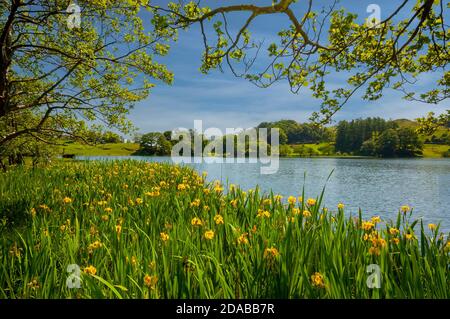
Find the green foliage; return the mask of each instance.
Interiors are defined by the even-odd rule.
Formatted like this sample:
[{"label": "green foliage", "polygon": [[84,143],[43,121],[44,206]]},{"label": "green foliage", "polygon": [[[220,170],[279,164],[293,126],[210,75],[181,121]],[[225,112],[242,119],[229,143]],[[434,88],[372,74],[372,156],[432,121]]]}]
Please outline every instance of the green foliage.
[{"label": "green foliage", "polygon": [[299,123],[293,120],[282,120],[274,122],[263,122],[258,125],[257,128],[278,128],[280,131],[280,144],[314,143],[319,142],[326,142],[332,140],[332,134],[331,129],[323,127],[318,126],[310,123]]},{"label": "green foliage", "polygon": [[142,135],[140,139],[140,147],[137,154],[142,155],[157,155],[161,156],[166,155],[170,155],[171,151],[172,144],[167,140],[164,134],[157,132],[153,132]]},{"label": "green foliage", "polygon": [[[450,110],[448,110],[442,114],[438,116],[436,116],[434,112],[430,112],[426,117],[419,118],[417,119],[420,125],[419,129],[418,127],[418,132],[423,134],[430,135],[436,132],[436,131],[439,127],[443,126],[447,128],[450,128]],[[448,77],[450,78],[450,74],[447,72]]]},{"label": "green foliage", "polygon": [[388,129],[383,132],[380,135],[377,140],[376,145],[376,152],[382,156],[383,157],[391,157],[395,156],[397,151],[399,148],[400,142],[399,137],[397,133],[394,129]]},{"label": "green foliage", "polygon": [[340,121],[337,126],[336,131],[336,151],[350,153],[357,153],[361,149],[363,142],[371,138],[374,133],[381,133],[390,128],[394,128],[397,126],[395,122],[385,120],[381,118],[369,118],[365,119],[358,119],[350,121]]},{"label": "green foliage", "polygon": [[45,139],[66,137],[83,138],[90,129],[83,121],[99,120],[107,125],[128,133],[133,125],[125,117],[134,103],[147,97],[150,89],[155,85],[152,81],[171,84],[174,76],[164,65],[157,62],[157,57],[167,53],[168,41],[176,38],[176,32],[155,30],[156,26],[145,29],[139,11],[147,2],[134,0],[126,1],[113,0],[103,1],[78,1],[81,8],[81,27],[72,29],[68,27],[67,1],[3,1],[0,5],[0,29],[2,33],[0,44],[0,144],[4,144],[20,136],[38,136]]},{"label": "green foliage", "polygon": [[341,121],[338,125],[336,131],[336,149],[340,152],[349,152],[369,156],[374,156],[391,157],[395,156],[406,157],[412,157],[422,155],[423,144],[417,132],[410,125],[399,127],[398,121],[386,121],[380,118],[369,118],[350,121]]},{"label": "green foliage", "polygon": [[293,148],[289,145],[280,145],[279,152],[280,156],[292,156],[294,152]]},{"label": "green foliage", "polygon": [[[258,188],[246,192],[235,186],[224,189],[225,185],[206,183],[203,177],[188,168],[164,164],[124,161],[120,162],[82,162],[59,164],[51,168],[34,170],[23,168],[0,174],[0,258],[0,298],[208,298],[431,298],[449,299],[449,282],[450,242],[436,226],[430,231],[420,224],[411,210],[398,211],[397,221],[371,219],[346,215],[343,207],[323,207],[323,193],[314,200],[301,195],[304,200],[287,203],[274,194],[262,195]],[[382,278],[380,290],[367,288],[367,266],[371,264],[379,264]],[[81,289],[69,289],[66,284],[69,275],[66,267],[71,264],[78,264],[81,272]],[[17,223],[13,216],[26,216]]]},{"label": "green foliage", "polygon": [[413,157],[422,155],[423,149],[423,144],[420,140],[416,131],[411,128],[406,127],[404,128],[400,128],[396,130],[392,129],[388,129],[379,134],[374,134],[371,139],[365,141],[362,145],[360,151],[362,155],[389,157],[399,156],[400,157]]}]

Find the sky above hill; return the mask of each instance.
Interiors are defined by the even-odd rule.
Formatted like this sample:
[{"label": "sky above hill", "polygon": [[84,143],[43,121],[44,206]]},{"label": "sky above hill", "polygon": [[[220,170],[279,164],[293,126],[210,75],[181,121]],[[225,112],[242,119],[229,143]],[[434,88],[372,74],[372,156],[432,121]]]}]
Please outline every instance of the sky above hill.
[{"label": "sky above hill", "polygon": [[[204,76],[199,70],[203,50],[200,29],[196,26],[186,31],[180,31],[179,40],[172,44],[169,56],[157,59],[175,73],[174,85],[170,86],[158,84],[147,99],[138,103],[130,114],[130,118],[141,132],[172,130],[178,128],[192,128],[195,120],[202,120],[204,129],[208,127],[216,127],[224,131],[226,127],[235,128],[246,128],[254,126],[263,121],[275,121],[281,119],[293,119],[299,122],[306,122],[312,112],[319,110],[320,100],[314,99],[307,88],[296,94],[291,93],[287,82],[279,82],[268,88],[259,88],[244,79],[234,77],[228,69],[224,67],[224,73],[216,71]],[[341,111],[336,114],[334,121],[377,116],[389,119],[404,118],[413,119],[424,115],[431,110],[440,113],[449,108],[448,102],[435,105],[406,101],[398,91],[387,90],[381,99],[371,102],[361,100],[361,94],[354,95]],[[267,44],[275,41],[277,30],[287,25],[287,18],[282,15],[273,15],[266,17],[257,17],[250,29],[253,39],[262,40]],[[338,6],[342,6],[358,14],[358,21],[362,21],[371,14],[366,12],[367,6],[373,2],[381,7],[381,19],[390,14],[401,1],[349,0],[342,0]],[[426,74],[421,77],[416,84],[422,91],[434,86],[436,75]],[[246,15],[237,14],[229,17],[230,30],[240,29]],[[345,82],[345,75],[334,73],[330,78],[332,86]],[[210,1],[205,1],[213,8],[219,5],[243,2],[243,1]],[[304,10],[300,0],[293,9],[299,11]],[[252,1],[261,5],[265,2],[270,4],[270,0]],[[319,8],[328,2],[324,0],[317,4]],[[264,64],[264,51],[259,63]],[[406,11],[397,18],[405,18]],[[144,21],[150,16],[143,14]]]}]

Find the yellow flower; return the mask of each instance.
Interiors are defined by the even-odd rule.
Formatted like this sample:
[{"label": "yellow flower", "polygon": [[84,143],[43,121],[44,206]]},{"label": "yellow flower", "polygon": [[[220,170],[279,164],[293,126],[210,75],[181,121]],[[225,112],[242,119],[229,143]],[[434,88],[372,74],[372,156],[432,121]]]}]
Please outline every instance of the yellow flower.
[{"label": "yellow flower", "polygon": [[215,234],[214,231],[210,230],[209,230],[204,233],[204,237],[209,240],[212,240]]},{"label": "yellow flower", "polygon": [[450,240],[448,241],[447,242],[444,249],[446,251],[450,251]]},{"label": "yellow flower", "polygon": [[403,205],[402,207],[401,205],[401,211],[404,213],[408,213],[406,212],[410,211],[410,207],[407,205]]},{"label": "yellow flower", "polygon": [[21,252],[22,254],[23,249],[19,247],[18,248],[16,243],[14,243],[14,244],[11,248],[9,252],[12,256],[14,256],[18,258],[21,257]]},{"label": "yellow flower", "polygon": [[132,256],[131,260],[131,264],[134,266],[136,266],[137,262],[137,260],[135,256]]},{"label": "yellow flower", "polygon": [[307,204],[310,206],[314,206],[316,204],[316,200],[312,198],[310,198],[307,200]]},{"label": "yellow flower", "polygon": [[292,210],[292,214],[295,215],[299,215],[300,213],[300,209],[298,208],[293,208]]},{"label": "yellow flower", "polygon": [[301,202],[299,203],[303,202],[303,197],[301,196],[298,197],[298,202]]},{"label": "yellow flower", "polygon": [[279,195],[275,195],[274,198],[274,199],[276,202],[280,202],[283,197],[284,196]]},{"label": "yellow flower", "polygon": [[139,198],[136,198],[136,204],[140,205],[141,204],[143,203],[143,199]]},{"label": "yellow flower", "polygon": [[105,207],[105,212],[108,213],[112,213],[113,209],[112,211],[112,208],[108,207],[106,209]]},{"label": "yellow flower", "polygon": [[36,209],[34,208],[32,208],[30,212],[32,217],[35,217],[36,215]]},{"label": "yellow flower", "polygon": [[271,199],[264,199],[262,202],[263,205],[270,205],[271,203]]},{"label": "yellow flower", "polygon": [[91,265],[89,266],[84,268],[84,273],[91,275],[95,275],[97,271],[95,267]]},{"label": "yellow flower", "polygon": [[190,207],[199,207],[200,205],[200,199],[196,199],[190,203]]},{"label": "yellow flower", "polygon": [[203,192],[206,196],[207,195],[210,193],[210,189],[206,188],[204,190],[203,188]]},{"label": "yellow flower", "polygon": [[72,203],[72,199],[69,197],[64,197],[63,201],[65,204],[69,204]]},{"label": "yellow flower", "polygon": [[394,235],[392,236],[398,235],[400,231],[398,229],[394,228],[390,228],[389,231],[390,235]]},{"label": "yellow flower", "polygon": [[182,183],[180,184],[178,184],[177,189],[180,191],[182,191],[186,189],[186,185]]},{"label": "yellow flower", "polygon": [[339,208],[337,209],[342,209],[346,206],[342,203],[338,203],[337,207]]},{"label": "yellow flower", "polygon": [[373,246],[369,248],[369,254],[374,255],[380,255],[380,251],[378,247],[375,247]]},{"label": "yellow flower", "polygon": [[303,217],[308,218],[309,216],[310,218],[312,214],[310,214],[312,213],[306,210],[304,211],[303,212]]},{"label": "yellow flower", "polygon": [[270,259],[275,258],[279,256],[279,251],[274,247],[270,247],[272,248],[266,248],[264,252],[264,258],[266,258]]},{"label": "yellow flower", "polygon": [[375,224],[372,222],[364,222],[366,221],[362,222],[362,227],[361,225],[362,229],[363,229],[367,231],[368,231],[375,227]]},{"label": "yellow flower", "polygon": [[233,191],[237,188],[236,187],[234,184],[230,184],[229,186],[229,190],[232,191]]},{"label": "yellow flower", "polygon": [[202,226],[203,224],[203,222],[201,221],[202,220],[196,217],[194,217],[191,221],[191,225],[194,226]]},{"label": "yellow flower", "polygon": [[429,225],[428,223],[428,228],[432,231],[436,230],[437,226],[438,225],[434,224],[430,223]]},{"label": "yellow flower", "polygon": [[120,235],[122,230],[122,226],[119,224],[115,226],[115,229],[118,235]]},{"label": "yellow flower", "polygon": [[219,193],[223,191],[223,187],[220,186],[220,184],[216,184],[214,188],[214,191],[217,193]]},{"label": "yellow flower", "polygon": [[107,215],[102,215],[101,219],[106,222],[107,221],[109,220],[109,216]]},{"label": "yellow flower", "polygon": [[129,188],[128,184],[123,184],[123,189],[128,189]]},{"label": "yellow flower", "polygon": [[61,225],[60,227],[60,231],[63,232],[66,230],[66,225]]},{"label": "yellow flower", "polygon": [[381,218],[379,216],[375,216],[371,218],[371,221],[375,224],[379,223],[381,222]]},{"label": "yellow flower", "polygon": [[230,205],[235,208],[237,208],[237,199],[232,200],[230,201]]},{"label": "yellow flower", "polygon": [[263,217],[269,218],[271,216],[270,212],[265,210],[259,209],[258,210],[257,217],[260,218],[265,218]]},{"label": "yellow flower", "polygon": [[288,202],[290,205],[294,205],[296,202],[296,197],[292,196],[289,196],[288,198]]},{"label": "yellow flower", "polygon": [[40,288],[39,281],[38,283],[37,279],[33,279],[32,281],[27,284],[27,286],[33,290],[39,289]]},{"label": "yellow flower", "polygon": [[208,205],[204,205],[203,208],[203,210],[208,211],[210,210],[210,207]]},{"label": "yellow flower", "polygon": [[408,240],[412,240],[413,238],[413,234],[407,233],[406,235],[405,233],[405,238]]},{"label": "yellow flower", "polygon": [[95,250],[102,247],[102,243],[100,241],[96,241],[92,243],[88,246],[88,251],[91,253]]},{"label": "yellow flower", "polygon": [[318,288],[324,288],[325,286],[324,279],[323,275],[318,272],[315,272],[311,277],[311,279],[312,285]]},{"label": "yellow flower", "polygon": [[400,240],[399,238],[392,238],[391,241],[392,242],[397,245],[399,244]]},{"label": "yellow flower", "polygon": [[222,224],[224,224],[224,220],[222,216],[218,214],[214,216],[214,220],[217,225]]},{"label": "yellow flower", "polygon": [[151,289],[155,289],[156,285],[158,281],[158,277],[156,276],[151,276],[147,274],[147,275],[144,276],[144,282],[145,286],[149,287]]},{"label": "yellow flower", "polygon": [[160,235],[161,240],[164,242],[168,241],[170,237],[169,236],[167,233],[163,232],[161,232]]},{"label": "yellow flower", "polygon": [[40,208],[44,210],[50,210],[48,206],[44,204],[40,204],[42,205],[39,205],[39,209]]},{"label": "yellow flower", "polygon": [[240,235],[237,240],[238,242],[238,244],[248,244],[248,242],[249,242],[247,237],[248,235],[248,233],[244,233]]}]

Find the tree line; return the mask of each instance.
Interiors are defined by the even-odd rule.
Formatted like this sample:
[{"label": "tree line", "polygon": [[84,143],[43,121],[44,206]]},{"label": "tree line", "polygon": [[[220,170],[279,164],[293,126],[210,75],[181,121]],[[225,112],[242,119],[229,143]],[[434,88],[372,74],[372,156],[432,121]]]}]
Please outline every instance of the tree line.
[{"label": "tree line", "polygon": [[335,148],[337,152],[371,156],[388,157],[412,157],[422,155],[423,144],[419,137],[418,133],[412,128],[406,127],[400,127],[395,121],[387,121],[381,118],[368,118],[366,119],[358,119],[350,121],[340,121],[336,128],[336,133]]},{"label": "tree line", "polygon": [[[280,156],[288,156],[296,154],[300,156],[311,156],[318,155],[317,150],[326,155],[342,154],[361,155],[383,157],[412,157],[422,155],[423,144],[418,133],[413,128],[401,127],[394,121],[370,117],[365,119],[357,119],[349,121],[340,121],[336,127],[320,127],[310,123],[300,123],[293,120],[283,120],[272,122],[263,122],[257,125],[255,129],[268,128],[267,140],[261,140],[258,135],[258,147],[270,147],[271,141],[270,128],[279,128]],[[170,155],[172,147],[180,141],[172,138],[172,131],[151,132],[138,137],[135,141],[140,144],[139,155]],[[195,135],[202,137],[202,150],[211,140],[200,133],[190,130],[190,142],[193,146]],[[213,139],[218,143],[223,143],[223,149],[226,149],[226,136]],[[238,135],[233,136],[234,146],[238,146],[240,142]],[[250,148],[247,139],[244,147],[247,156]],[[303,144],[320,144],[316,150]]]}]

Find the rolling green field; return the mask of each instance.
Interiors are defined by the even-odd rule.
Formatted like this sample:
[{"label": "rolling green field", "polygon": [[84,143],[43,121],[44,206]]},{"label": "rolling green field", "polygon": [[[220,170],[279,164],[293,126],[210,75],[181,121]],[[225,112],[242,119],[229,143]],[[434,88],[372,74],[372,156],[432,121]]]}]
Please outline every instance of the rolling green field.
[{"label": "rolling green field", "polygon": [[443,157],[443,153],[449,150],[450,148],[450,146],[449,145],[429,144],[424,144],[423,154],[423,158],[424,157],[436,158]]},{"label": "rolling green field", "polygon": [[136,152],[139,148],[139,144],[131,143],[114,143],[104,144],[90,145],[78,143],[66,143],[65,145],[58,148],[58,154],[71,154],[83,156],[127,156],[131,155]]},{"label": "rolling green field", "polygon": [[[133,143],[116,143],[93,145],[89,145],[77,143],[69,143],[64,146],[60,146],[58,149],[57,154],[61,155],[64,151],[64,154],[72,154],[82,156],[129,156],[134,154],[139,148],[139,144]],[[423,157],[437,158],[441,157],[444,152],[450,149],[450,146],[446,145],[432,144],[425,144],[424,146]],[[322,143],[316,144],[310,143],[308,144],[294,145],[294,147],[303,145],[305,147],[312,149],[315,155],[312,156],[354,157],[356,156],[331,154],[322,152],[320,148],[326,146],[330,145],[330,143]],[[299,155],[295,152],[291,155],[295,157]]]},{"label": "rolling green field", "polygon": [[[377,216],[364,220],[359,216],[346,217],[344,203],[328,208],[322,206],[322,194],[296,194],[284,199],[274,194],[262,196],[257,189],[244,191],[237,186],[205,182],[204,178],[189,168],[165,164],[124,161],[110,162],[59,162],[52,167],[35,169],[20,167],[0,174],[0,298],[450,298],[450,280],[448,268],[450,260],[450,242],[439,230],[439,225],[423,225],[415,219],[414,211],[406,206],[399,208],[398,218],[393,221],[382,220]],[[373,264],[380,266],[381,289],[369,289],[367,267]]]}]

